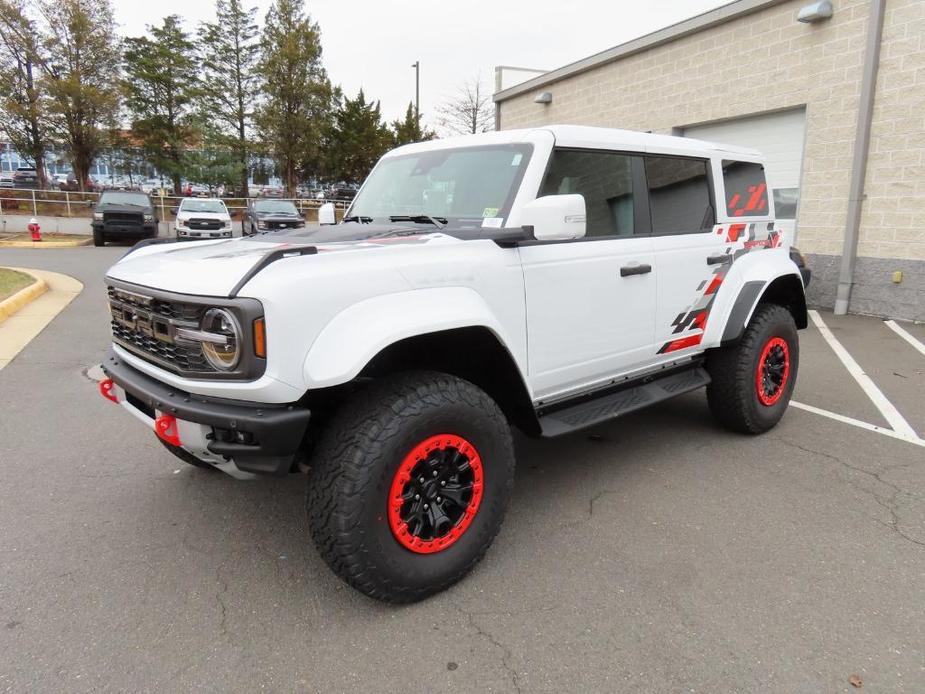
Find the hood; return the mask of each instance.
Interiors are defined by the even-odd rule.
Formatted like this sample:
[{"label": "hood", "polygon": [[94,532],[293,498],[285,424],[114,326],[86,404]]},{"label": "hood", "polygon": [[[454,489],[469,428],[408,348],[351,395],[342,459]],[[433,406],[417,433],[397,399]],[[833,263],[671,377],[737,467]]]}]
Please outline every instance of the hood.
[{"label": "hood", "polygon": [[[248,237],[223,241],[176,244],[172,243],[138,246],[108,270],[107,277],[143,286],[199,296],[231,296],[237,288],[276,259],[284,258],[288,255],[313,255],[355,250],[380,250],[398,245],[419,244],[436,237],[446,238],[431,227],[415,226],[345,224],[309,229],[264,232]],[[304,262],[312,262],[312,258],[305,257]]]},{"label": "hood", "polygon": [[184,210],[180,210],[176,218],[186,220],[194,218],[199,219],[207,219],[227,221],[230,217],[230,214],[226,212],[196,212]]}]

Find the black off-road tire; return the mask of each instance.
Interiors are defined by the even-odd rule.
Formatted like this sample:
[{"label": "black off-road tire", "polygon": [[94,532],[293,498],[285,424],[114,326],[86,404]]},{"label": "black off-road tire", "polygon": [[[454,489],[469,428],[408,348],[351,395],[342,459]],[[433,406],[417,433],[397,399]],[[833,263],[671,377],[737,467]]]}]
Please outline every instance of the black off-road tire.
[{"label": "black off-road tire", "polygon": [[[482,557],[499,531],[513,487],[515,463],[511,429],[499,407],[487,394],[469,382],[441,373],[418,371],[391,375],[354,394],[328,425],[313,458],[313,466],[309,474],[306,501],[312,536],[321,556],[341,579],[370,597],[393,603],[412,603],[444,590],[465,576]],[[460,436],[472,445],[480,458],[483,477],[481,502],[469,524],[452,544],[432,553],[419,553],[400,543],[390,524],[389,495],[398,471],[422,442],[441,434]]]},{"label": "black off-road tire", "polygon": [[[781,419],[789,404],[797,376],[799,360],[799,345],[796,324],[790,312],[782,306],[770,304],[759,304],[741,339],[734,344],[714,350],[709,354],[706,366],[712,381],[707,387],[708,404],[715,420],[726,428],[740,433],[759,434],[773,428]],[[788,360],[786,374],[782,384],[769,395],[760,393],[758,379],[764,352],[770,346],[778,352],[784,354]]]},{"label": "black off-road tire", "polygon": [[102,232],[98,230],[94,229],[93,232],[93,238],[94,246],[99,247],[105,246],[105,238]]},{"label": "black off-road tire", "polygon": [[162,439],[158,438],[157,440],[169,451],[178,458],[189,465],[199,468],[211,470],[215,471],[217,468],[205,462],[201,461],[184,449],[168,443]]}]

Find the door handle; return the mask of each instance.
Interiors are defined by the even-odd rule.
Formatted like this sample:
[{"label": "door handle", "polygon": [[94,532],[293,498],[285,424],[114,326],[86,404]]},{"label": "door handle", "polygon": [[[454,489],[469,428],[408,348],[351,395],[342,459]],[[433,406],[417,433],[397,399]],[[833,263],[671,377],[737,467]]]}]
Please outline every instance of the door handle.
[{"label": "door handle", "polygon": [[636,265],[630,265],[621,267],[620,272],[621,277],[625,277],[633,275],[640,275],[650,273],[652,269],[650,264],[638,264]]},{"label": "door handle", "polygon": [[709,256],[706,261],[708,265],[723,264],[732,261],[732,256],[728,254],[721,254],[717,255]]}]

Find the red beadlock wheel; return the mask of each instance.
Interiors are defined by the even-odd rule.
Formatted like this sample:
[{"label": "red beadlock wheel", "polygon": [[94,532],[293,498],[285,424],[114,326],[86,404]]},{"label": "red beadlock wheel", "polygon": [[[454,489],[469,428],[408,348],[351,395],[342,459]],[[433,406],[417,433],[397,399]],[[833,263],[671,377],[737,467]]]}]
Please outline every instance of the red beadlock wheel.
[{"label": "red beadlock wheel", "polygon": [[415,553],[428,554],[439,552],[451,546],[466,532],[478,513],[483,493],[483,472],[481,458],[472,444],[462,437],[452,434],[441,434],[428,438],[417,445],[407,454],[398,468],[391,484],[388,501],[388,519],[390,528],[396,540],[405,548]]},{"label": "red beadlock wheel", "polygon": [[777,403],[785,391],[790,374],[790,360],[789,347],[786,341],[780,337],[772,337],[765,345],[760,355],[756,372],[756,389],[758,398],[761,404],[770,407]]}]

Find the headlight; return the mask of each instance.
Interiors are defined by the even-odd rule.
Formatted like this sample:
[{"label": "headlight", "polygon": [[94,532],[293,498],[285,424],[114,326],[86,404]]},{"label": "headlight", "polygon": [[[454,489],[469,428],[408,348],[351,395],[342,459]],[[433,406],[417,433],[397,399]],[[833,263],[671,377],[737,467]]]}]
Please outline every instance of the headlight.
[{"label": "headlight", "polygon": [[154,216],[151,214],[145,214],[144,217],[144,222],[146,223],[150,223],[154,221]]},{"label": "headlight", "polygon": [[201,324],[202,350],[208,362],[215,368],[222,371],[228,371],[233,370],[240,360],[241,340],[241,328],[235,316],[225,309],[213,308],[206,312]]},{"label": "headlight", "polygon": [[103,213],[99,212],[94,212],[93,215],[93,220],[96,221],[102,221],[103,219]]},{"label": "headlight", "polygon": [[186,222],[186,221],[187,220],[178,218],[175,223],[177,228],[185,228]]},{"label": "headlight", "polygon": [[230,219],[224,222],[224,228],[227,229],[231,229],[232,227],[232,222]]},{"label": "headlight", "polygon": [[258,219],[257,226],[260,229],[266,229],[268,225],[267,226],[267,222],[259,220]]}]

